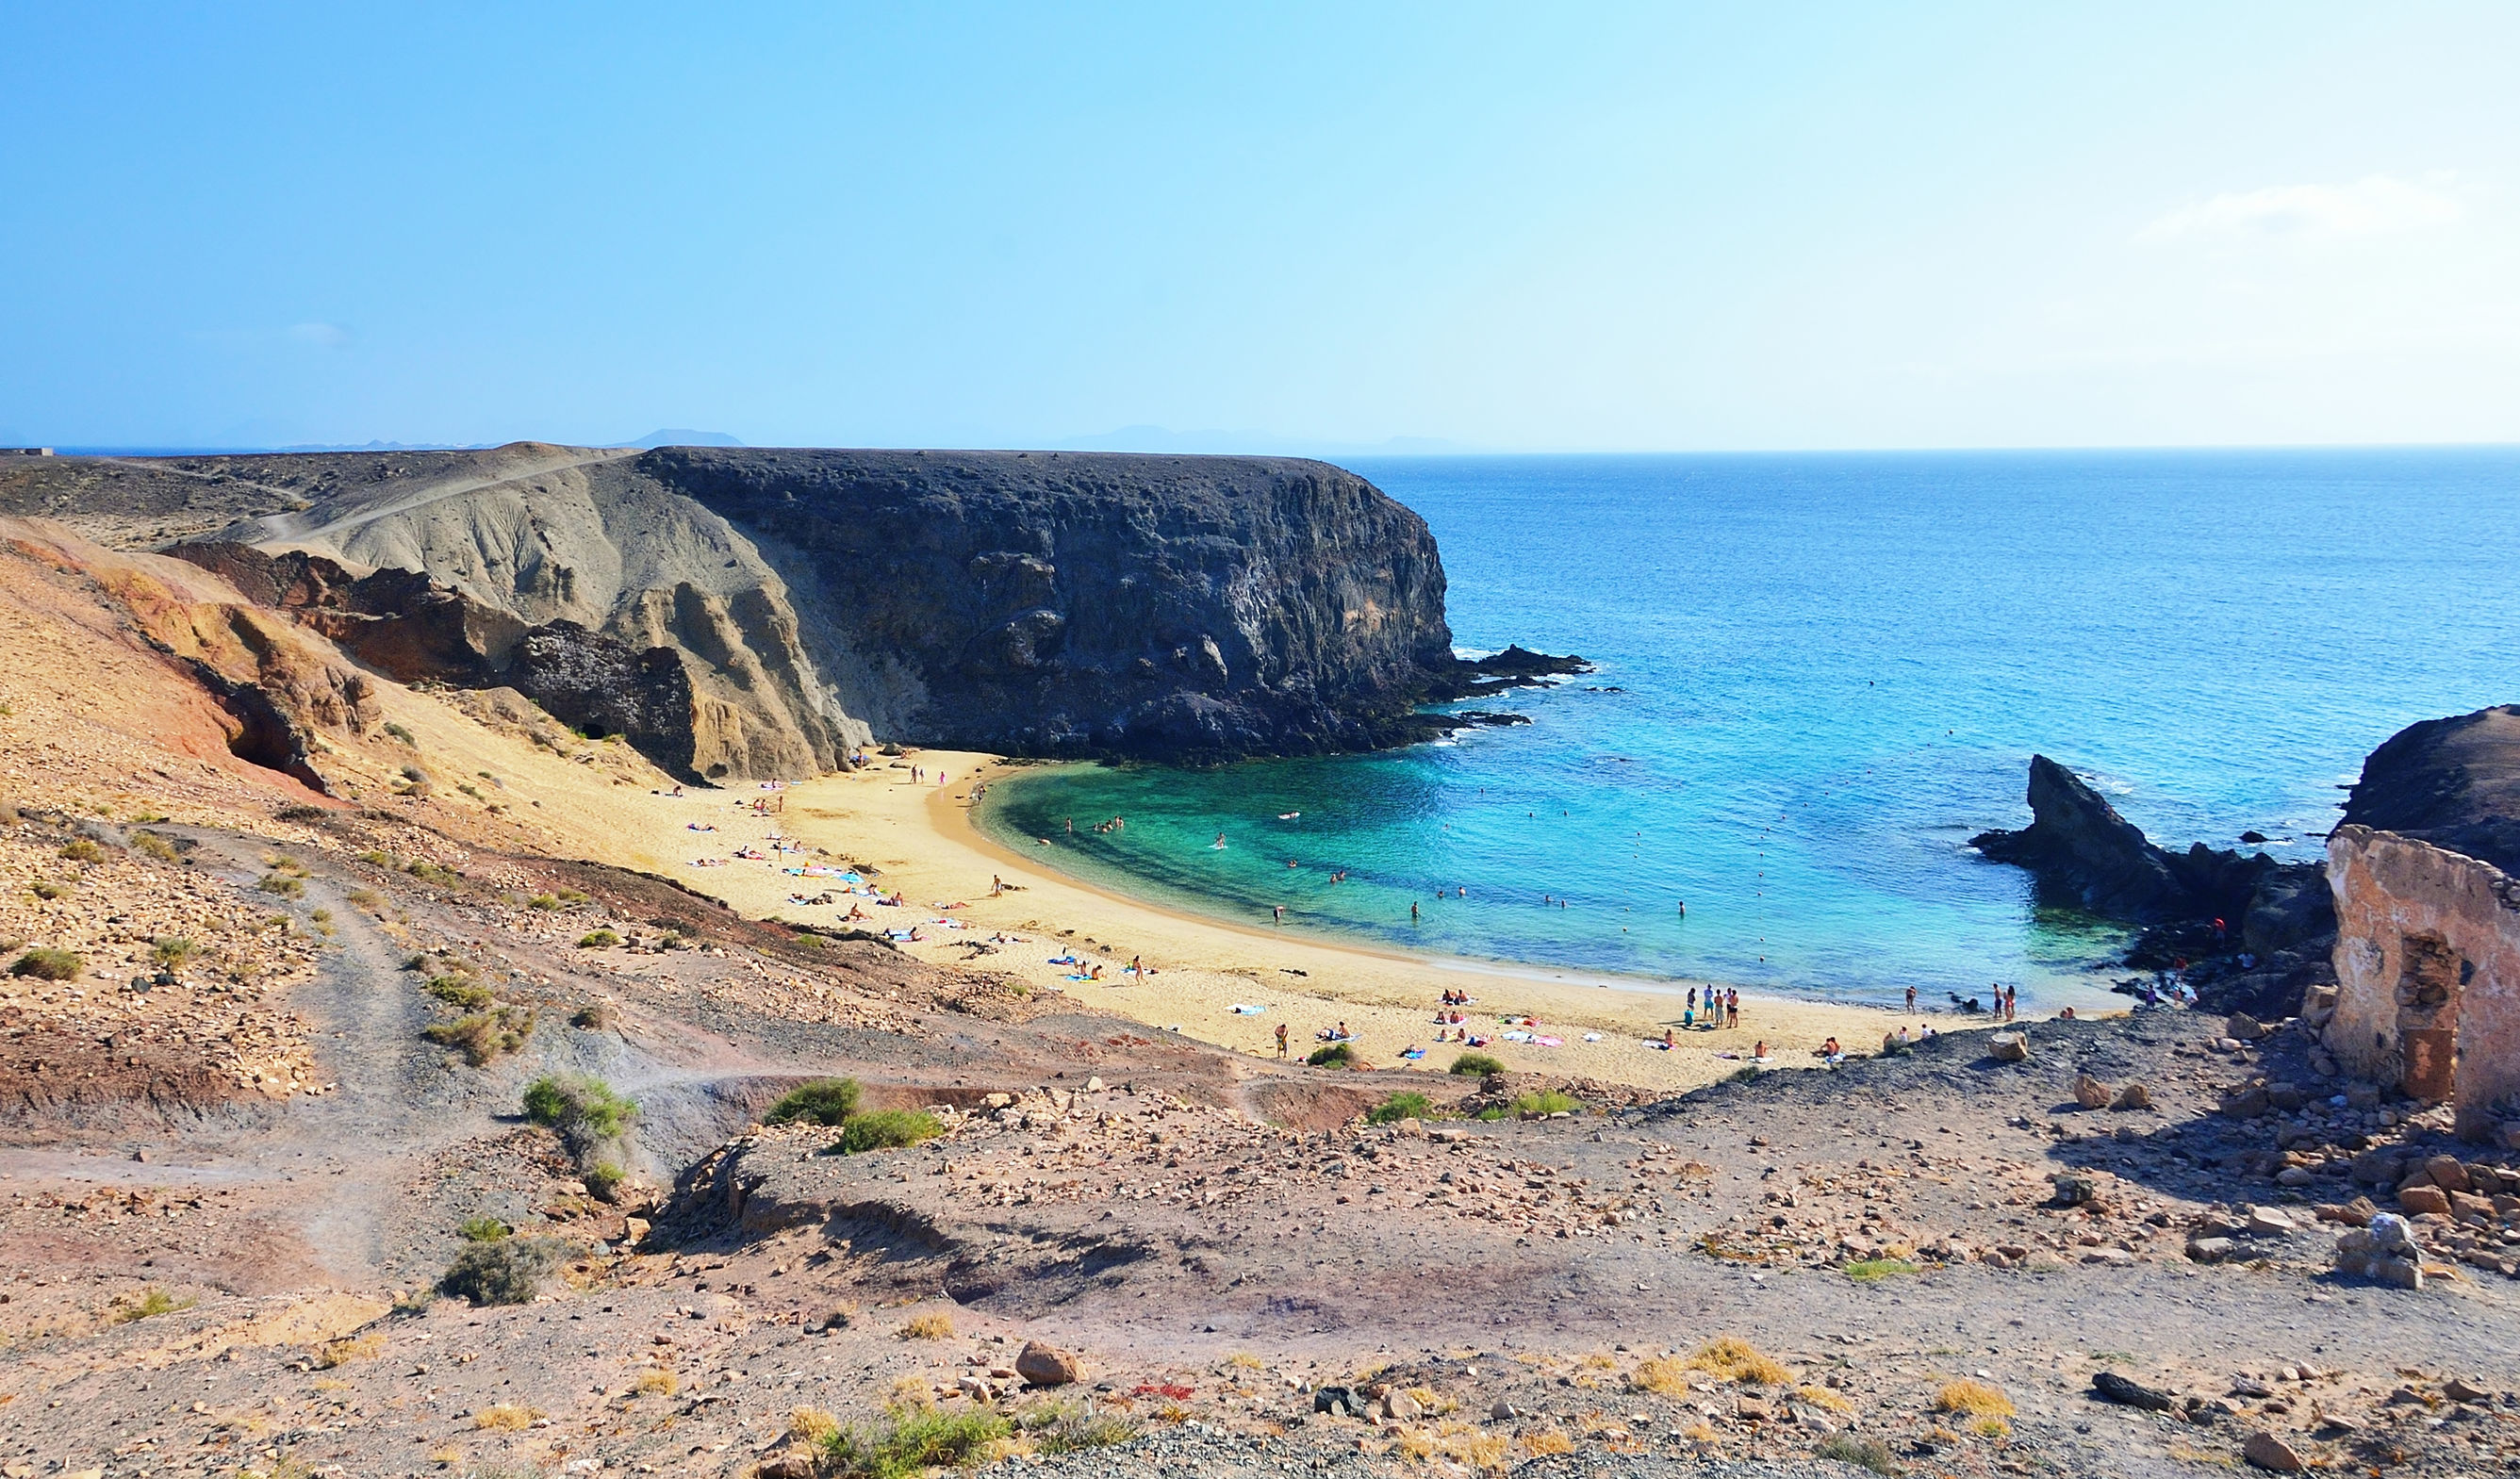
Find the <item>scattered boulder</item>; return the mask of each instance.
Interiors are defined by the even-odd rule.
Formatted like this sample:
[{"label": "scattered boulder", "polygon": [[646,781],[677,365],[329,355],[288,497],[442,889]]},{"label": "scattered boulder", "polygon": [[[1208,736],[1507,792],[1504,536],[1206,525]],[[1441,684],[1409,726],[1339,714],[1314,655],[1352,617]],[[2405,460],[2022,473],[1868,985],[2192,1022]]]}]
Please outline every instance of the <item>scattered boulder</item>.
[{"label": "scattered boulder", "polygon": [[2259,1430],[2251,1434],[2243,1448],[2243,1457],[2254,1466],[2275,1472],[2302,1472],[2307,1466],[2305,1458],[2285,1441],[2269,1431]]},{"label": "scattered boulder", "polygon": [[2438,1187],[2427,1183],[2411,1183],[2400,1188],[2398,1197],[2401,1208],[2407,1215],[2413,1216],[2432,1214],[2448,1215],[2452,1210],[2449,1193]]},{"label": "scattered boulder", "polygon": [[2422,1166],[2423,1173],[2435,1187],[2450,1192],[2459,1192],[2473,1189],[2473,1183],[2464,1165],[2453,1155],[2441,1154],[2428,1158]]},{"label": "scattered boulder", "polygon": [[2277,1209],[2265,1207],[2252,1207],[2247,1214],[2248,1231],[2255,1236],[2283,1236],[2294,1231],[2296,1226],[2290,1217]]},{"label": "scattered boulder", "polygon": [[1314,1395],[1313,1410],[1316,1413],[1342,1416],[1363,1416],[1365,1404],[1351,1388],[1343,1386],[1327,1386],[1317,1389]]},{"label": "scattered boulder", "polygon": [[2010,1062],[2026,1061],[2031,1055],[2026,1032],[1995,1033],[1989,1040],[1989,1054],[1998,1061]]},{"label": "scattered boulder", "polygon": [[2219,1263],[2230,1257],[2238,1249],[2234,1239],[2224,1236],[2193,1237],[2186,1245],[2185,1254],[2192,1261],[2209,1264]]},{"label": "scattered boulder", "polygon": [[1028,1341],[1018,1354],[1014,1363],[1015,1372],[1034,1386],[1058,1386],[1071,1384],[1081,1379],[1083,1373],[1082,1363],[1075,1354],[1038,1341]]},{"label": "scattered boulder", "polygon": [[2092,1383],[2095,1393],[2110,1403],[2168,1412],[2176,1406],[2176,1401],[2170,1394],[2151,1388],[2112,1370],[2103,1369],[2093,1374]]},{"label": "scattered boulder", "polygon": [[1398,1421],[1415,1421],[1424,1413],[1421,1406],[1406,1391],[1394,1387],[1385,1391],[1380,1401],[1380,1414],[1385,1418]]},{"label": "scattered boulder", "polygon": [[2353,1277],[2365,1277],[2404,1288],[2420,1289],[2423,1285],[2423,1251],[2415,1239],[2412,1227],[2404,1216],[2380,1212],[2372,1217],[2367,1227],[2354,1229],[2339,1236],[2334,1264],[2337,1274]]},{"label": "scattered boulder", "polygon": [[2244,1043],[2259,1041],[2267,1035],[2267,1028],[2246,1012],[2232,1014],[2227,1021],[2226,1034],[2232,1039]]},{"label": "scattered boulder", "polygon": [[2271,1108],[2268,1090],[2263,1086],[2256,1086],[2223,1098],[2218,1106],[2220,1113],[2228,1118],[2250,1119],[2263,1117]]},{"label": "scattered boulder", "polygon": [[2123,1111],[2149,1110],[2154,1107],[2148,1086],[2140,1082],[2131,1082],[2122,1088],[2115,1097],[2110,1107]]},{"label": "scattered boulder", "polygon": [[2097,1110],[2105,1107],[2112,1101],[2110,1087],[2087,1073],[2077,1075],[2074,1087],[2074,1096],[2078,1103],[2087,1110]]}]

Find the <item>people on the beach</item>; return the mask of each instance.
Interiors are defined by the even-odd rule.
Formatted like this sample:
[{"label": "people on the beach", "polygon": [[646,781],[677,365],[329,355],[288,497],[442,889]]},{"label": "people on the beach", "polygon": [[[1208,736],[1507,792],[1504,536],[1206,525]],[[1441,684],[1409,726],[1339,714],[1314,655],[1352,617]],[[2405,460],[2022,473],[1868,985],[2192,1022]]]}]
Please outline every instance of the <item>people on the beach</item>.
[{"label": "people on the beach", "polygon": [[1275,1026],[1275,1036],[1278,1057],[1283,1059],[1289,1057],[1289,1034],[1287,1025],[1282,1021]]},{"label": "people on the beach", "polygon": [[1906,1010],[1912,1015],[1916,1008],[1917,990],[1915,986],[1912,984],[1906,988]]}]

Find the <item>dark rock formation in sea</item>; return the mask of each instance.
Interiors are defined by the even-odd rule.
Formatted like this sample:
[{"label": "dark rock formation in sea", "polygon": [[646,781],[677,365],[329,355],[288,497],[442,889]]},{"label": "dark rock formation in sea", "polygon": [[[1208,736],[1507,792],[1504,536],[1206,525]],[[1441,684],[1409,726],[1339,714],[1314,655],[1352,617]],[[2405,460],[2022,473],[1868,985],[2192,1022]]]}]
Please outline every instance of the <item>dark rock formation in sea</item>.
[{"label": "dark rock formation in sea", "polygon": [[[2034,814],[2031,827],[2018,830],[1991,830],[1972,838],[1970,844],[1991,860],[2018,865],[2032,872],[2043,897],[2105,918],[2146,924],[2174,919],[2222,918],[2235,930],[2262,886],[2287,867],[2262,853],[2244,854],[2195,845],[2182,854],[2159,848],[2079,777],[2044,755],[2033,755],[2026,796]],[[2293,865],[2316,874],[2316,865]]]},{"label": "dark rock formation in sea", "polygon": [[[881,740],[1047,756],[1199,761],[1398,745],[1499,717],[1429,713],[1424,708],[1585,669],[1584,664],[1515,649],[1470,663],[1452,654],[1442,563],[1423,521],[1363,479],[1321,462],[1270,458],[726,449],[590,450],[523,443],[478,452],[64,460],[0,476],[0,509],[52,514],[127,546],[218,529],[188,552],[392,677],[518,688],[569,723],[620,733],[677,774],[720,780],[804,775],[845,764],[851,746]],[[276,561],[259,570],[235,550]]]},{"label": "dark rock formation in sea", "polygon": [[1987,831],[1970,840],[1983,856],[2030,870],[2040,899],[2096,916],[2146,926],[2127,953],[2130,964],[2148,967],[2248,954],[2250,964],[2198,970],[2197,977],[2228,1009],[2270,1009],[2286,1001],[2298,1003],[2303,985],[2325,974],[2325,955],[2337,926],[2319,864],[2283,864],[2264,854],[2210,849],[2198,842],[2182,853],[2155,846],[2081,778],[2042,754],[2031,760],[2028,795],[2034,820],[2027,829]]},{"label": "dark rock formation in sea", "polygon": [[2399,732],[2368,755],[2346,805],[2342,824],[2391,831],[2491,864],[2509,874],[2520,875],[2520,705],[2499,705],[2464,715],[2419,722]]}]

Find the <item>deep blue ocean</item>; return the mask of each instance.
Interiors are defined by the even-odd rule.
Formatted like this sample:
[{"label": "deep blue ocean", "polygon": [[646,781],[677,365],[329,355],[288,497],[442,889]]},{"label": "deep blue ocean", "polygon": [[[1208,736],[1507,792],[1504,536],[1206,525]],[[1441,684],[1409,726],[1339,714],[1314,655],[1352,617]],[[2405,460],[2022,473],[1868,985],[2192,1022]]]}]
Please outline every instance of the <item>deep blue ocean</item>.
[{"label": "deep blue ocean", "polygon": [[[1450,577],[1449,620],[1462,651],[1521,645],[1594,659],[1598,673],[1477,705],[1522,711],[1534,722],[1391,754],[1252,763],[1204,772],[1085,766],[1045,769],[993,790],[982,823],[1005,837],[1056,836],[1055,864],[1106,885],[1246,922],[1286,905],[1289,927],[1457,956],[1867,1000],[2018,983],[2027,1002],[2080,999],[2121,935],[2098,922],[2033,909],[2026,877],[1964,847],[1979,829],[2024,825],[2027,758],[2044,751],[2087,775],[2159,843],[2229,846],[2254,828],[2279,858],[2313,858],[2367,750],[2408,722],[2520,698],[2520,449],[1375,459],[1349,465],[1428,519]],[[1129,826],[1097,835],[1087,824],[1114,815]]]}]

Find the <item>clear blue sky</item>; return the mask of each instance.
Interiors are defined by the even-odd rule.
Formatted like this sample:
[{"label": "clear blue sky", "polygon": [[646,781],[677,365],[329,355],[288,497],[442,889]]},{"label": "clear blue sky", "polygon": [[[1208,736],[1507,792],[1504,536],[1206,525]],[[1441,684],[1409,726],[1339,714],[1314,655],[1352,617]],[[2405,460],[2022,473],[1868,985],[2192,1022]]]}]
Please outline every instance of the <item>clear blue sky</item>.
[{"label": "clear blue sky", "polygon": [[0,15],[0,440],[130,445],[626,439],[662,426],[723,430],[751,443],[1056,445],[1136,425],[1339,449],[1416,437],[1491,450],[2520,440],[2520,7],[2437,5],[1382,6],[327,6],[11,4]]}]

